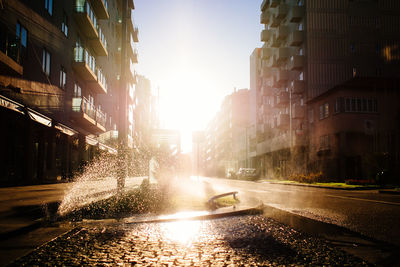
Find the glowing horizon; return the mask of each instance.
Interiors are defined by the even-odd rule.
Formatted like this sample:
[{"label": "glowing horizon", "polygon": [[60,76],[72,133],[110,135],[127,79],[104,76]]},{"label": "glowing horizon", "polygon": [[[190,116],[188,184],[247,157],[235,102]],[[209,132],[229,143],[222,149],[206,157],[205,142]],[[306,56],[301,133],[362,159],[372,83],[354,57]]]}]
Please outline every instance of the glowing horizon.
[{"label": "glowing horizon", "polygon": [[253,49],[260,46],[259,34],[261,27],[259,20],[261,0],[246,1],[234,0],[222,0],[217,2],[210,0],[199,1],[191,0],[155,0],[151,1],[136,0],[135,21],[139,29],[139,56],[138,73],[149,78],[160,90],[160,121],[165,128],[176,129],[181,132],[183,152],[191,151],[191,133],[196,130],[203,130],[207,124],[218,110],[223,98],[237,88],[249,88],[249,57]]}]

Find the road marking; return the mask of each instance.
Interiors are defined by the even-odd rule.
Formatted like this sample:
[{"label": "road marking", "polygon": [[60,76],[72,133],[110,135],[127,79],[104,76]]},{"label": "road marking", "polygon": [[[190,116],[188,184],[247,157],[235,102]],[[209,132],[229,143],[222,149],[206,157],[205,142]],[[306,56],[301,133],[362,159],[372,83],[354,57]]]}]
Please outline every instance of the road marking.
[{"label": "road marking", "polygon": [[383,201],[377,200],[373,200],[360,198],[352,197],[343,196],[331,195],[327,195],[325,196],[332,197],[346,199],[358,200],[363,201],[376,203],[392,205],[400,206],[400,203],[392,202]]}]

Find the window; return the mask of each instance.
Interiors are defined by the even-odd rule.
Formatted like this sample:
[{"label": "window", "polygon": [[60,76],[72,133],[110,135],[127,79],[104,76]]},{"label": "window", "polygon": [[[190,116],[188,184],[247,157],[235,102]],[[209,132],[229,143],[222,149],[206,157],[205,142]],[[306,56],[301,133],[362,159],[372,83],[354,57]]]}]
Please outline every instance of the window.
[{"label": "window", "polygon": [[341,97],[337,98],[336,98],[334,110],[335,113],[338,113],[343,111],[344,101],[345,100]]},{"label": "window", "polygon": [[65,67],[61,67],[60,74],[60,88],[65,89],[66,85],[66,72],[64,68]]},{"label": "window", "polygon": [[45,49],[43,49],[42,60],[42,69],[44,73],[48,76],[50,75],[50,70],[51,58],[51,54]]},{"label": "window", "polygon": [[357,68],[353,67],[353,77],[357,77],[358,75],[358,73]]},{"label": "window", "polygon": [[320,106],[319,107],[319,118],[321,121],[324,117],[324,112],[323,105],[322,105]]},{"label": "window", "polygon": [[[27,50],[27,32],[26,28],[22,26],[19,22],[17,22],[16,27],[16,37],[17,37],[20,49],[19,50],[19,58],[15,61],[18,61],[18,63],[22,63],[22,59],[23,59]],[[18,54],[17,56],[18,57]]]},{"label": "window", "polygon": [[330,147],[329,139],[329,135],[322,135],[324,136],[320,136],[320,150],[328,150]]},{"label": "window", "polygon": [[22,47],[26,48],[27,46],[27,31],[25,27],[24,27],[18,22],[16,26],[16,36],[20,39],[20,43]]},{"label": "window", "polygon": [[313,123],[314,121],[314,110],[313,109],[309,109],[308,114],[309,123]]},{"label": "window", "polygon": [[48,12],[51,16],[52,15],[53,9],[53,0],[45,0],[45,8]]},{"label": "window", "polygon": [[329,115],[329,105],[330,104],[326,103],[322,105],[320,105],[319,110],[319,119],[321,120],[328,117]]},{"label": "window", "polygon": [[326,103],[324,105],[324,118],[327,118],[329,115],[329,105],[330,104]]},{"label": "window", "polygon": [[82,93],[81,87],[77,84],[75,82],[74,91],[74,97],[81,97],[81,91]]},{"label": "window", "polygon": [[345,106],[344,111],[347,112],[371,112],[376,113],[377,111],[377,100],[373,98],[352,98],[348,97],[350,98],[345,98]]},{"label": "window", "polygon": [[68,36],[68,18],[65,12],[63,14],[63,19],[61,28],[63,33],[64,33],[65,36]]}]

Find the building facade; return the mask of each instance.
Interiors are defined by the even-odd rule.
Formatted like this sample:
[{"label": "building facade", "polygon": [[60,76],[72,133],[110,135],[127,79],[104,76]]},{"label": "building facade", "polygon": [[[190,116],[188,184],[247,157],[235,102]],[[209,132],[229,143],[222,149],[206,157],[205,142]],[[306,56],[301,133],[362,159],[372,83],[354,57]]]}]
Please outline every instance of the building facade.
[{"label": "building facade", "polygon": [[[3,131],[1,141],[5,148],[1,154],[2,169],[7,173],[1,177],[3,183],[15,184],[38,183],[46,180],[65,179],[70,177],[102,148],[116,154],[115,130],[120,129],[120,108],[125,109],[126,131],[128,141],[132,133],[127,130],[133,128],[133,113],[129,112],[132,106],[136,80],[134,65],[138,62],[135,44],[138,40],[138,30],[133,23],[134,2],[123,0],[80,0],[58,1],[51,0],[35,1],[8,1],[2,1],[0,12],[1,51],[0,56],[0,94],[1,98],[0,113],[7,130]],[[126,103],[121,102],[120,95],[125,95]]]},{"label": "building facade", "polygon": [[205,152],[203,165],[207,175],[225,176],[228,172],[237,170],[240,167],[246,167],[248,163],[247,161],[248,155],[249,129],[250,104],[249,89],[240,89],[225,97],[223,102],[219,111],[209,124],[205,132],[204,150]]},{"label": "building facade", "polygon": [[[325,130],[331,127],[325,124],[334,123],[329,120],[314,124],[310,123],[312,111],[316,107],[307,108],[307,102],[314,106],[314,100],[340,85],[359,78],[378,79],[391,83],[400,76],[399,68],[400,17],[398,13],[400,2],[391,0],[376,1],[372,0],[335,0],[329,1],[307,0],[264,0],[261,5],[260,23],[265,26],[261,34],[262,48],[254,50],[250,60],[251,95],[257,106],[255,120],[251,120],[256,130],[251,137],[251,156],[263,175],[269,177],[280,177],[298,173],[306,173],[314,171],[323,171],[325,176],[344,179],[360,175],[361,171],[351,174],[342,172],[334,174],[326,168],[327,165],[334,166],[314,156],[318,140],[327,140]],[[351,116],[335,116],[344,121],[342,125],[347,125],[351,131]],[[369,95],[369,90],[367,85],[364,91],[357,88],[357,94]],[[357,113],[353,115],[361,121],[365,119],[362,114]],[[385,99],[380,99],[381,105],[386,106]],[[389,100],[388,105],[394,105]]]},{"label": "building facade", "polygon": [[400,97],[400,80],[390,80],[383,78],[356,78],[339,85],[311,100],[307,103],[309,131],[309,161],[308,170],[315,172],[321,171],[328,177],[344,177],[350,179],[376,179],[377,173],[384,172],[379,182],[386,183],[396,183],[396,179],[391,179],[399,173],[400,152],[400,108],[398,104]]}]

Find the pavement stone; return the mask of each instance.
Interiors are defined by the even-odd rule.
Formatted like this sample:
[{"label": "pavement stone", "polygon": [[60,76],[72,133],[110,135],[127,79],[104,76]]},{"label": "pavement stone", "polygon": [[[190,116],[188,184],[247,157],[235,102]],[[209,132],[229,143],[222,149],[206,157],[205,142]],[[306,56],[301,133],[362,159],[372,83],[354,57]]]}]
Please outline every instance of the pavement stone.
[{"label": "pavement stone", "polygon": [[135,224],[111,223],[83,224],[64,235],[48,243],[29,254],[13,262],[10,266],[30,266],[34,265],[47,266],[61,265],[76,266],[87,265],[91,266],[124,265],[137,264],[143,266],[173,266],[177,265],[192,266],[248,266],[269,265],[273,266],[282,265],[332,265],[343,266],[347,265],[368,266],[366,262],[342,251],[323,240],[295,230],[272,219],[259,215],[242,216],[198,221],[182,221],[155,223],[139,223]]}]

